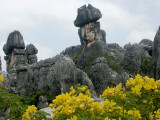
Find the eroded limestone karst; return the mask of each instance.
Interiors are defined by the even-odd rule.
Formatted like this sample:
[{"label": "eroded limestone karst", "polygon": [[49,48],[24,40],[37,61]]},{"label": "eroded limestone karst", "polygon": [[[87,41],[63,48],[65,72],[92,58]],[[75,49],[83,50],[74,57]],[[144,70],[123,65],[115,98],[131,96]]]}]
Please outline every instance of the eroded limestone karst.
[{"label": "eroded limestone karst", "polygon": [[92,97],[96,97],[97,92],[99,94],[103,92],[108,86],[114,86],[120,83],[124,85],[130,74],[131,76],[140,73],[147,75],[150,75],[150,62],[152,59],[154,76],[157,80],[159,78],[160,64],[159,60],[160,54],[160,28],[155,36],[154,43],[146,39],[142,40],[139,44],[126,44],[122,49],[118,44],[114,43],[110,44],[106,42],[106,35],[105,31],[100,29],[100,22],[98,21],[102,16],[100,10],[96,8],[89,4],[88,6],[85,5],[79,8],[76,20],[74,22],[74,26],[79,27],[78,34],[80,39],[81,45],[76,46],[72,46],[68,48],[55,57],[44,60],[38,61],[37,57],[38,49],[32,44],[25,46],[21,33],[17,31],[10,33],[6,43],[3,47],[3,49],[6,55],[5,57],[7,69],[8,74],[6,74],[8,81],[6,84],[10,92],[15,93],[20,95],[24,95],[31,96],[35,94],[39,91],[43,91],[53,95],[57,95],[63,92],[67,92],[71,86],[73,86],[79,83],[83,85],[87,85],[92,95]]}]

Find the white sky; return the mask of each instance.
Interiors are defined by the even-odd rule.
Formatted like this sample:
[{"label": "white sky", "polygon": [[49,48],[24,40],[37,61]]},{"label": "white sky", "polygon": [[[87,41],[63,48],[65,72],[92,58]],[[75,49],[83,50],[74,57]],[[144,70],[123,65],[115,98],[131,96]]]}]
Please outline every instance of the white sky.
[{"label": "white sky", "polygon": [[2,56],[3,70],[5,69],[5,62],[3,59],[4,54],[2,48],[8,37],[9,33],[15,30],[19,30],[23,37],[26,44],[33,43],[37,47],[39,51],[38,56],[39,60],[54,56],[62,51],[67,47],[80,44],[80,41],[78,35],[78,28],[75,27],[73,23],[76,17],[78,8],[85,4],[91,3],[94,7],[99,8],[102,13],[102,17],[100,20],[101,24],[101,28],[106,31],[106,39],[107,43],[117,43],[122,46],[129,42],[136,43],[145,38],[153,40],[156,32],[160,24],[160,0],[0,0],[0,56]]}]

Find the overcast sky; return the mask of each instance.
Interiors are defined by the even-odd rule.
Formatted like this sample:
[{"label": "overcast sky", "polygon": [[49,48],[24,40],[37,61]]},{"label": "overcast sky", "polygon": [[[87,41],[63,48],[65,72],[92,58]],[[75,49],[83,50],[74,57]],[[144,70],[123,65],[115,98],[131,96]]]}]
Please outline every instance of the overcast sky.
[{"label": "overcast sky", "polygon": [[38,56],[39,60],[54,56],[62,51],[67,47],[81,44],[78,35],[78,28],[75,27],[73,23],[77,15],[77,8],[81,7],[82,5],[90,3],[95,7],[100,9],[102,13],[102,17],[99,21],[101,22],[101,29],[106,30],[106,39],[107,43],[117,43],[121,46],[129,42],[133,43],[137,43],[144,38],[153,40],[156,32],[160,24],[160,0],[0,0],[0,56],[2,56],[3,70],[5,69],[5,63],[3,59],[4,54],[2,48],[7,39],[9,33],[15,30],[20,31],[24,39],[26,45],[32,43],[37,47],[39,51]]}]

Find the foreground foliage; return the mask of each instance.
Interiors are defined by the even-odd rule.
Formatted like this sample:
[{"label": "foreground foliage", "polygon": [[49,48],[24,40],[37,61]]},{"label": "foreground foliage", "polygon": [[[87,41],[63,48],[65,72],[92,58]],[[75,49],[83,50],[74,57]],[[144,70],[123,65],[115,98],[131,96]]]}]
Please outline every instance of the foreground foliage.
[{"label": "foreground foliage", "polygon": [[160,119],[160,101],[159,103],[160,97],[160,80],[156,81],[152,78],[146,77],[148,76],[143,77],[139,75],[138,75],[134,78],[130,78],[126,83],[125,87],[122,87],[122,84],[117,85],[117,86],[112,88],[108,87],[103,93],[100,97],[104,99],[103,103],[98,102],[94,102],[93,98],[90,97],[90,93],[86,86],[79,86],[75,88],[71,87],[70,92],[68,93],[62,94],[58,96],[54,99],[50,105],[50,106],[53,110],[54,118],[52,119],[57,120],[66,120],[64,119],[73,120],[115,120],[121,120],[121,119],[125,120],[129,120],[146,119],[155,120]]},{"label": "foreground foliage", "polygon": [[[98,102],[94,102],[94,100],[91,96],[87,86],[76,85],[75,87],[72,86],[69,93],[63,93],[55,98],[49,106],[52,110],[54,116],[53,120],[136,120],[140,119],[145,120],[160,120],[160,80],[156,81],[152,78],[146,77],[148,76],[143,77],[138,74],[135,78],[131,78],[127,81],[125,86],[123,88],[121,83],[114,87],[108,87],[100,96],[102,101]],[[24,110],[27,106],[21,102],[21,98],[15,95],[8,94],[6,88],[0,87],[0,111],[4,108],[10,108],[11,110],[10,117],[8,118],[13,118],[25,120],[39,120],[43,119],[46,120],[52,120],[46,117],[48,114],[44,112],[38,111],[34,105],[28,107],[26,111]],[[13,101],[9,100],[12,99]],[[21,119],[20,117],[21,114]]]}]

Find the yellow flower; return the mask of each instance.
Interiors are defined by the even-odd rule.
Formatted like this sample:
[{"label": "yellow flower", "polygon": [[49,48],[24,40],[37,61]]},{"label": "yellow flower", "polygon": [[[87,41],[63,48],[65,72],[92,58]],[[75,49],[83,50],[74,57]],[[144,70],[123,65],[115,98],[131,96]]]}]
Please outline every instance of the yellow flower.
[{"label": "yellow flower", "polygon": [[103,120],[108,120],[112,120],[107,117]]},{"label": "yellow flower", "polygon": [[31,120],[31,119],[30,115],[37,112],[37,108],[33,105],[32,106],[28,106],[28,108],[25,113],[22,117],[22,120]]},{"label": "yellow flower", "polygon": [[51,104],[49,106],[52,110],[54,106],[55,105]]},{"label": "yellow flower", "polygon": [[72,116],[70,120],[77,120],[77,116],[75,114],[73,117]]},{"label": "yellow flower", "polygon": [[157,120],[160,120],[160,109],[158,109],[157,112],[155,112],[156,115],[155,116]]},{"label": "yellow flower", "polygon": [[1,74],[0,76],[0,82],[3,82],[4,80],[3,76]]},{"label": "yellow flower", "polygon": [[143,100],[143,103],[147,103],[147,100]]},{"label": "yellow flower", "polygon": [[133,110],[129,110],[128,113],[129,115],[133,115],[135,118],[140,119],[141,119],[141,115],[139,111],[140,110],[135,110],[137,109]]}]

